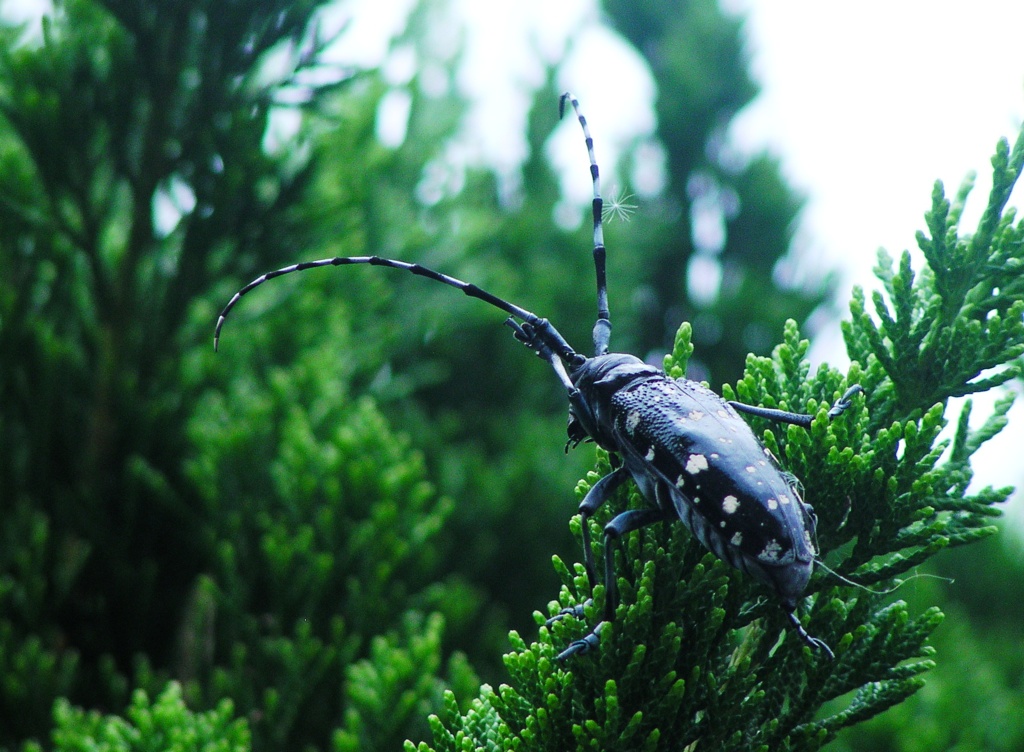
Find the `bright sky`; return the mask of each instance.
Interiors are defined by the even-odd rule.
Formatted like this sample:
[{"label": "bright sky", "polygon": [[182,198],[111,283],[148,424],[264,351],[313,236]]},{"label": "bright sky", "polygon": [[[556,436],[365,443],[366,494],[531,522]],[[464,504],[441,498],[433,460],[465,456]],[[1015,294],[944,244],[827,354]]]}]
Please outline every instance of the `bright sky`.
[{"label": "bright sky", "polygon": [[[744,14],[754,76],[762,86],[762,95],[738,117],[731,132],[737,148],[750,152],[766,148],[780,156],[788,179],[810,199],[801,221],[801,246],[807,257],[827,256],[826,265],[848,269],[848,284],[873,284],[870,271],[880,245],[894,255],[913,245],[936,178],[942,179],[951,193],[969,171],[978,171],[977,196],[987,195],[988,161],[1000,136],[1014,137],[1024,114],[1024,3],[988,0],[969,3],[917,0],[823,3],[812,0],[723,0],[729,12]],[[522,128],[532,89],[540,84],[544,64],[565,57],[557,83],[578,95],[591,124],[604,174],[628,142],[652,132],[654,86],[638,54],[601,24],[596,0],[522,0],[515,4],[451,0],[453,18],[466,25],[464,63],[457,84],[473,100],[466,151],[504,170],[514,170],[526,154]],[[388,33],[398,28],[411,0],[395,0],[385,12],[376,0],[357,0],[346,5],[356,18],[346,50],[367,63],[381,58]],[[570,193],[583,202],[590,195],[589,175],[579,168],[579,133],[571,122],[554,137],[549,153],[565,174]],[[975,223],[981,207],[969,208],[964,225]]]}]

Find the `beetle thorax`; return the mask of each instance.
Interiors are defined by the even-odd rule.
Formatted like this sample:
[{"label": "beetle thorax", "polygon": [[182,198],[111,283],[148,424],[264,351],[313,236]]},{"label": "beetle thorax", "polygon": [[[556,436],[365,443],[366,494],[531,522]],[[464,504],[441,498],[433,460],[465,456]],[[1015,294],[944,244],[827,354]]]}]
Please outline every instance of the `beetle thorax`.
[{"label": "beetle thorax", "polygon": [[569,441],[573,446],[589,438],[608,451],[617,452],[618,447],[611,433],[611,401],[614,394],[636,380],[661,375],[662,371],[629,354],[611,353],[589,358],[571,372],[570,377],[578,392],[575,399],[570,397],[568,428]]}]

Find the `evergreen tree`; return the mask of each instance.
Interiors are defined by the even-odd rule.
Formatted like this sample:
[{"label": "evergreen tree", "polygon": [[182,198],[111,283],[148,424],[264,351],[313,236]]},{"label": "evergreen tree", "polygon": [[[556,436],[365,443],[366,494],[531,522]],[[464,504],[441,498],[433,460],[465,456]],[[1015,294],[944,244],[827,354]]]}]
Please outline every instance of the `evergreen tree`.
[{"label": "evergreen tree", "polygon": [[[614,624],[600,634],[600,651],[560,665],[554,656],[589,628],[575,619],[559,619],[530,645],[516,634],[506,661],[511,681],[496,691],[487,685],[467,712],[449,698],[444,718],[432,718],[434,747],[422,742],[417,749],[686,749],[820,749],[841,731],[896,705],[922,687],[922,674],[935,666],[929,638],[944,616],[935,606],[916,612],[891,596],[907,573],[946,547],[969,544],[996,532],[990,522],[1012,489],[987,488],[968,494],[973,453],[1003,428],[1013,395],[1002,397],[980,428],[970,428],[970,402],[956,416],[953,440],[939,440],[950,398],[985,392],[1017,378],[1024,347],[1024,224],[1005,205],[1024,168],[1024,129],[1012,149],[1002,140],[993,159],[993,188],[976,231],[963,233],[959,225],[970,181],[950,200],[937,182],[919,244],[928,265],[916,272],[906,251],[897,264],[881,251],[877,273],[884,289],[873,293],[871,314],[862,291],[856,290],[844,334],[852,364],[846,375],[824,366],[811,376],[805,358],[807,346],[792,321],[770,358],[748,357],[746,376],[723,394],[750,404],[819,410],[809,432],[791,425],[783,431],[762,420],[755,421],[768,447],[800,479],[817,512],[820,555],[830,566],[812,579],[804,605],[809,631],[834,646],[834,661],[814,652],[789,631],[776,605],[766,601],[763,588],[716,559],[678,525],[659,525],[629,534],[616,558],[620,600]],[[564,585],[548,615],[585,602],[590,593],[585,570],[555,561]],[[866,398],[832,424],[823,410],[853,381],[864,385]],[[691,351],[689,326],[684,324],[665,363],[668,374],[682,376]],[[643,504],[636,491],[623,490],[614,504],[591,521],[591,539],[599,540],[601,524],[625,507]],[[602,462],[577,488],[582,496],[610,466]],[[600,588],[585,618],[595,620],[605,590]]]},{"label": "evergreen tree", "polygon": [[868,722],[845,730],[830,748],[838,752],[867,749],[897,752],[921,752],[939,749],[984,750],[988,752],[1011,752],[1024,746],[1024,719],[1019,712],[1021,693],[1020,679],[1024,672],[1024,646],[1018,636],[1024,612],[1024,549],[1020,534],[1008,520],[1001,525],[999,534],[972,547],[942,553],[928,568],[942,578],[918,579],[900,593],[915,609],[938,603],[947,617],[930,641],[936,650],[937,666],[927,674],[925,686],[911,698]]},{"label": "evergreen tree", "polygon": [[[340,157],[357,177],[379,152],[370,127],[382,91],[374,75],[333,72],[318,62],[329,37],[321,32],[320,2],[227,3],[187,0],[161,3],[65,1],[43,22],[41,39],[4,26],[0,67],[0,433],[0,713],[0,747],[46,734],[55,697],[109,712],[123,709],[133,685],[154,695],[174,676],[189,702],[211,708],[227,696],[249,720],[256,749],[290,747],[391,748],[423,726],[426,711],[437,704],[445,666],[439,603],[458,619],[474,610],[475,597],[439,583],[435,542],[450,505],[428,483],[422,457],[388,426],[372,401],[348,398],[352,370],[338,367],[333,354],[303,346],[327,333],[346,341],[345,309],[300,328],[283,321],[272,332],[255,325],[231,345],[233,363],[215,362],[209,340],[216,309],[241,281],[292,258],[293,250],[315,238],[303,200],[316,173],[316,153],[298,138],[280,150],[268,139],[273,114],[289,107],[317,113],[330,101],[355,136]],[[334,225],[336,243],[363,244],[364,207],[352,197]],[[471,670],[456,659],[445,686],[473,683]],[[358,189],[351,179],[335,190]]]},{"label": "evergreen tree", "polygon": [[[452,171],[446,147],[463,111],[452,82],[458,56],[435,46],[429,29],[448,20],[436,3],[419,3],[394,47],[415,56],[416,72],[408,83],[387,85],[373,72],[325,70],[322,2],[63,0],[37,40],[16,28],[0,27],[0,529],[0,748],[47,736],[53,707],[55,748],[86,748],[98,739],[183,738],[240,748],[385,749],[427,734],[426,714],[440,710],[445,686],[450,728],[460,724],[453,702],[476,691],[475,672],[451,644],[464,645],[486,673],[510,619],[524,621],[542,593],[564,584],[563,601],[585,598],[578,572],[546,569],[550,551],[576,555],[565,521],[572,481],[594,457],[585,450],[563,457],[565,406],[545,364],[524,354],[490,310],[419,279],[375,269],[332,270],[276,282],[233,316],[220,357],[209,351],[210,328],[220,304],[257,274],[304,258],[373,253],[417,261],[473,281],[553,319],[573,343],[587,343],[594,313],[587,231],[566,232],[551,221],[558,185],[542,154],[557,117],[553,69],[531,108],[521,191],[510,199],[487,170]],[[647,55],[659,86],[659,133],[671,167],[665,194],[631,224],[608,229],[616,288],[649,292],[650,306],[617,306],[615,347],[645,353],[666,347],[662,314],[697,321],[699,354],[718,383],[758,338],[723,340],[709,357],[715,329],[779,331],[784,316],[803,320],[828,292],[771,287],[799,204],[764,157],[737,167],[717,148],[727,120],[754,95],[740,52],[738,24],[724,19],[712,3],[644,3],[633,12],[609,3],[617,27]],[[962,426],[953,461],[928,469],[938,412],[925,410],[965,384],[963,369],[1006,360],[1015,309],[999,301],[995,314],[942,277],[944,310],[916,365],[905,358],[921,329],[900,327],[928,294],[909,295],[904,268],[883,274],[896,313],[854,317],[848,340],[870,394],[867,405],[826,432],[770,434],[769,443],[804,481],[828,531],[842,516],[841,486],[875,500],[823,544],[840,551],[850,530],[868,537],[883,498],[904,506],[857,556],[902,545],[909,558],[858,570],[838,552],[830,562],[852,576],[883,580],[942,544],[979,535],[995,492],[959,507],[967,456],[999,423],[972,434]],[[547,685],[532,685],[530,652],[507,658],[516,689],[484,694],[464,721],[476,741],[519,735],[517,723],[562,731],[569,716],[536,712],[541,697],[572,691],[585,733],[609,743],[633,695],[598,679],[651,680],[640,668],[622,670],[622,650],[644,644],[689,667],[685,687],[667,682],[667,702],[709,697],[712,682],[742,696],[764,675],[754,659],[781,625],[763,603],[737,617],[730,608],[758,591],[695,549],[680,530],[644,533],[625,553],[663,600],[664,577],[707,612],[687,611],[704,630],[697,641],[721,657],[741,634],[751,639],[750,679],[733,666],[694,673],[686,653],[657,642],[627,608],[597,663],[573,677],[543,662],[575,626],[564,622],[532,649]],[[864,680],[869,648],[840,639],[858,618],[896,624],[904,656],[914,654],[937,616],[911,619],[819,580],[812,617],[851,667],[845,684]],[[827,371],[805,386],[795,328],[772,360],[754,360],[737,389],[744,400],[801,407],[830,401],[842,378]],[[934,378],[935,350],[960,299],[970,299],[989,350],[962,352],[961,370]],[[398,147],[380,145],[374,132],[383,103],[397,96],[410,102],[407,134]],[[822,682],[788,643],[771,657],[798,684],[782,703],[805,700]],[[724,281],[716,295],[694,299],[684,281],[696,255],[719,266]],[[647,710],[625,726],[626,735],[690,734]],[[283,109],[301,111],[301,130],[282,149],[267,134]],[[914,689],[919,663],[881,676],[888,701]],[[988,263],[1013,267],[1014,228],[1002,221]],[[885,704],[861,697],[857,712],[819,726],[808,746]],[[723,220],[722,242],[710,245],[690,226],[703,211]],[[898,478],[895,492],[867,477],[876,458]],[[962,261],[965,276],[980,263],[950,243],[932,255]],[[957,212],[943,218],[938,200],[932,235],[951,238]],[[947,508],[926,515],[915,477]],[[424,80],[440,71],[450,82],[440,94]],[[685,337],[669,364],[681,369],[688,354]],[[738,304],[754,297],[770,301],[760,312]],[[623,586],[644,611],[644,589]],[[853,453],[824,455],[834,442]],[[1003,296],[1020,294],[1000,277]]]}]

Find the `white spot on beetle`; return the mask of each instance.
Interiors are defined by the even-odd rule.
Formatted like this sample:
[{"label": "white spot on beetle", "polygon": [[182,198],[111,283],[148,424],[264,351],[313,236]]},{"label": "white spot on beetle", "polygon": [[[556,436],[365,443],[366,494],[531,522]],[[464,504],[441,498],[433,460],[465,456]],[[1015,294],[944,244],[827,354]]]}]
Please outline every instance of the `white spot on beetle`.
[{"label": "white spot on beetle", "polygon": [[735,546],[737,547],[741,545],[742,541],[742,535],[740,532],[736,532],[733,536],[730,541],[731,545]]},{"label": "white spot on beetle", "polygon": [[702,419],[706,414],[698,410],[694,410],[689,413],[688,417],[694,421],[698,421]]},{"label": "white spot on beetle", "polygon": [[627,414],[625,424],[627,432],[632,435],[640,421],[641,417],[639,411],[635,410],[630,410]]},{"label": "white spot on beetle", "polygon": [[719,454],[713,451],[710,455],[711,459],[716,459],[716,460],[720,458]]},{"label": "white spot on beetle", "polygon": [[778,507],[778,501],[774,498],[768,498],[766,501],[769,510],[776,510]]},{"label": "white spot on beetle", "polygon": [[726,523],[724,520],[720,522],[720,526],[721,528],[725,528],[726,527]]},{"label": "white spot on beetle", "polygon": [[729,417],[727,412],[723,409],[719,409],[716,414],[720,417],[725,418]]},{"label": "white spot on beetle", "polygon": [[728,495],[723,499],[722,506],[722,510],[727,514],[734,514],[741,504],[735,496]]},{"label": "white spot on beetle", "polygon": [[790,504],[791,502],[790,498],[786,495],[784,494],[780,494],[779,499],[780,503],[784,505]]},{"label": "white spot on beetle", "polygon": [[732,444],[733,440],[729,438],[725,437],[719,437],[719,441],[726,444]]},{"label": "white spot on beetle", "polygon": [[804,534],[805,541],[808,548],[812,554],[817,555],[817,551],[809,531],[805,529]]},{"label": "white spot on beetle", "polygon": [[745,467],[745,470],[749,473],[756,473],[756,469],[753,465],[749,465]]},{"label": "white spot on beetle", "polygon": [[645,459],[649,461],[653,461],[655,456],[655,450],[652,445],[645,455]]},{"label": "white spot on beetle", "polygon": [[695,475],[700,472],[709,468],[707,458],[702,454],[693,454],[689,456],[685,469],[689,473]]},{"label": "white spot on beetle", "polygon": [[677,479],[675,485],[680,489],[684,487],[686,482],[685,476],[680,474]]},{"label": "white spot on beetle", "polygon": [[783,548],[776,539],[770,539],[762,552],[758,554],[757,558],[762,561],[770,563],[778,561]]}]

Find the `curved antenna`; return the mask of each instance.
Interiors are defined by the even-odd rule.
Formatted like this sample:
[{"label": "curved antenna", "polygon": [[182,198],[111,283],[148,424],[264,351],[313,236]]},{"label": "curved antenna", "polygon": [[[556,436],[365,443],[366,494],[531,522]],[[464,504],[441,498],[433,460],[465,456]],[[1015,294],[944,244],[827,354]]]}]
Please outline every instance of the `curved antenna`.
[{"label": "curved antenna", "polygon": [[592,332],[596,356],[607,354],[610,337],[611,326],[608,302],[606,275],[606,252],[604,244],[602,220],[603,208],[603,200],[600,194],[600,183],[599,170],[594,153],[593,142],[586,120],[580,109],[578,101],[569,91],[561,95],[559,103],[559,118],[564,115],[566,100],[570,102],[584,133],[590,164],[590,168],[593,184],[593,200],[592,204],[594,245],[593,254],[596,275],[598,315]]},{"label": "curved antenna", "polygon": [[418,264],[374,256],[333,257],[331,258],[299,263],[266,273],[252,281],[235,294],[220,313],[215,327],[214,338],[215,352],[219,345],[220,334],[228,314],[243,296],[270,279],[291,273],[319,267],[364,264],[399,269],[440,282],[460,290],[468,296],[479,299],[523,321],[528,327],[532,339],[526,343],[538,352],[545,349],[571,364],[577,365],[584,358],[573,350],[551,323],[522,308],[500,298],[475,285],[438,272]]}]

